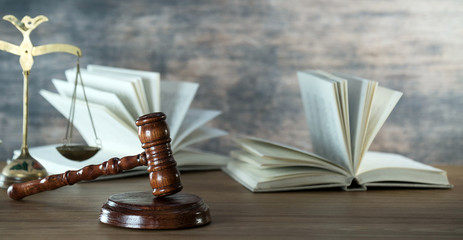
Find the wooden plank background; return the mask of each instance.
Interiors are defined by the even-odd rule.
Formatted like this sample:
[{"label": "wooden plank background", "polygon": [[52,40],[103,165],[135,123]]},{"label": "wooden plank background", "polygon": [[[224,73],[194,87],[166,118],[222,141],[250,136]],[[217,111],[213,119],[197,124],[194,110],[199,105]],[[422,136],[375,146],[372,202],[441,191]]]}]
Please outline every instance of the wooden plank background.
[{"label": "wooden plank background", "polygon": [[[381,85],[405,92],[404,96],[373,143],[372,150],[396,152],[426,163],[439,164],[462,164],[463,144],[462,112],[463,98],[463,1],[436,0],[356,1],[317,0],[305,1],[218,1],[214,0],[192,1],[112,1],[108,0],[46,1],[0,0],[0,15],[12,14],[21,19],[25,14],[34,17],[41,14],[49,16],[49,21],[36,29],[31,36],[34,45],[53,43],[66,43],[78,45],[83,51],[82,64],[98,64],[161,72],[163,79],[199,82],[201,86],[192,106],[222,110],[223,114],[210,124],[236,134],[246,134],[275,140],[309,150],[311,146],[300,98],[296,76],[298,70],[318,69],[355,75],[379,81]],[[53,54],[36,58],[30,81],[30,121],[29,146],[62,142],[66,124],[63,117],[37,93],[42,89],[54,90],[50,78],[64,78],[64,70],[75,66],[75,57],[64,54]],[[1,52],[0,57],[0,139],[4,140],[0,148],[0,160],[10,158],[13,150],[20,147],[22,110],[22,78],[17,56]],[[19,44],[22,39],[21,34],[8,22],[0,20],[0,39]],[[198,145],[203,149],[224,153],[235,147],[228,137]]]}]

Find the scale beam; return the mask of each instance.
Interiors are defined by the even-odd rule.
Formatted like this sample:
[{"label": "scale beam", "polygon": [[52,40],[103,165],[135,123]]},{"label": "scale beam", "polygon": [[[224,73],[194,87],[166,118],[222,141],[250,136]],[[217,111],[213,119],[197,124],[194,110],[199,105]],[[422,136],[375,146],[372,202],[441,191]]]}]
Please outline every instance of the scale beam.
[{"label": "scale beam", "polygon": [[19,46],[15,45],[5,41],[0,40],[0,50],[3,51],[8,52],[15,55],[20,55],[20,50]]},{"label": "scale beam", "polygon": [[77,47],[72,45],[66,44],[46,44],[48,45],[43,45],[35,47],[33,47],[32,52],[32,56],[38,56],[50,53],[59,53],[57,52],[68,53],[74,55],[81,58],[82,54],[80,48]]}]

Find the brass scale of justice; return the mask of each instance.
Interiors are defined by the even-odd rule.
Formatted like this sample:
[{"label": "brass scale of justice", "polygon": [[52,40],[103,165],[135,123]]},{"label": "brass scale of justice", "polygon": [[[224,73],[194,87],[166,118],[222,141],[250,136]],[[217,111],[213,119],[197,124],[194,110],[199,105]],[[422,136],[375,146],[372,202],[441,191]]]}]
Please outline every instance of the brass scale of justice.
[{"label": "brass scale of justice", "polygon": [[[7,15],[2,18],[12,23],[23,35],[23,41],[19,46],[0,40],[0,50],[20,56],[20,62],[23,72],[24,87],[23,98],[23,134],[21,150],[21,154],[4,168],[0,177],[0,183],[4,187],[9,185],[8,190],[8,196],[16,201],[30,195],[83,181],[92,180],[103,175],[111,175],[140,166],[147,166],[152,192],[129,192],[111,195],[101,209],[99,218],[102,223],[120,227],[140,229],[177,229],[203,226],[208,224],[211,220],[209,208],[199,196],[186,193],[179,193],[183,188],[180,179],[180,175],[171,151],[169,130],[163,113],[152,113],[139,117],[136,122],[142,147],[144,151],[137,155],[111,159],[98,165],[90,165],[78,170],[49,176],[41,164],[30,155],[27,146],[28,98],[28,86],[30,71],[33,64],[33,56],[38,56],[50,53],[62,52],[72,54],[78,57],[76,75],[64,145],[56,148],[63,156],[72,160],[82,161],[91,157],[99,151],[101,143],[97,137],[80,72],[79,59],[82,55],[78,47],[67,44],[50,44],[39,46],[33,46],[29,36],[32,30],[49,19],[42,15],[33,18],[26,16],[20,21],[12,15]],[[71,141],[76,98],[76,91],[79,80],[81,84],[85,102],[95,135],[96,142],[98,146],[72,145]],[[27,166],[26,169],[15,169],[15,166]]]}]

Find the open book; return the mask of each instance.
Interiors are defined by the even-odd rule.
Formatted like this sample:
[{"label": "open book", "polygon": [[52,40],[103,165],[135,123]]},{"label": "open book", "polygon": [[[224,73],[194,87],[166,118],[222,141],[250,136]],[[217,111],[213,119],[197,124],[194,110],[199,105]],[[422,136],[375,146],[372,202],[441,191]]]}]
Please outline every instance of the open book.
[{"label": "open book", "polygon": [[[71,169],[77,169],[90,164],[98,164],[112,157],[120,157],[137,154],[143,151],[138,135],[135,121],[140,116],[152,112],[165,112],[170,131],[172,151],[180,169],[217,169],[222,167],[228,158],[217,154],[208,154],[189,149],[190,145],[205,140],[225,135],[225,131],[205,126],[205,124],[220,114],[220,110],[190,109],[190,105],[197,91],[199,84],[191,82],[171,81],[160,81],[159,73],[93,65],[88,65],[86,69],[81,69],[82,78],[84,82],[85,90],[98,137],[102,144],[101,150],[91,159],[81,162],[71,161],[61,156],[55,149],[56,145],[34,147],[29,149],[32,156],[38,160],[47,170],[51,174],[62,172]],[[59,93],[41,90],[40,94],[64,116],[68,117],[75,82],[76,68],[65,71],[67,81],[52,79],[53,83]],[[74,125],[88,145],[95,145],[95,137],[84,99],[82,88],[79,84],[77,89],[74,121]]]},{"label": "open book", "polygon": [[298,73],[301,95],[312,141],[314,153],[306,152],[295,148],[253,137],[238,137],[234,139],[241,149],[231,152],[232,159],[223,170],[253,192],[280,191],[334,187],[341,187],[346,190],[353,189],[365,189],[370,186],[412,187],[433,188],[451,188],[445,171],[432,167],[397,154],[371,152],[367,151],[376,135],[402,95],[400,92],[378,86],[377,82],[349,76],[331,74],[320,71],[306,71]]}]

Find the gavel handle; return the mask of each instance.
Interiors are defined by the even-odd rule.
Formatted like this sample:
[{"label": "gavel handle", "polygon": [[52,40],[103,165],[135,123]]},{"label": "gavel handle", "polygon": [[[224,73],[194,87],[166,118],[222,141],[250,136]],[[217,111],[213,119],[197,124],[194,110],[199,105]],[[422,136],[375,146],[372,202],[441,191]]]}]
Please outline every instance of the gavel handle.
[{"label": "gavel handle", "polygon": [[144,152],[138,155],[122,157],[121,159],[117,158],[113,158],[98,165],[90,165],[82,168],[82,169],[74,171],[67,171],[61,174],[51,175],[44,178],[22,183],[12,184],[8,189],[8,196],[15,200],[19,200],[27,196],[28,196],[45,191],[51,190],[68,185],[72,185],[78,182],[86,180],[92,180],[103,175],[112,175],[117,174],[125,170],[128,170],[138,166],[147,166],[147,160]]}]

